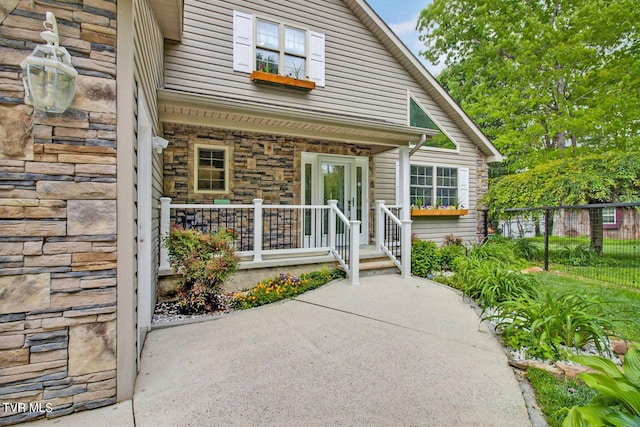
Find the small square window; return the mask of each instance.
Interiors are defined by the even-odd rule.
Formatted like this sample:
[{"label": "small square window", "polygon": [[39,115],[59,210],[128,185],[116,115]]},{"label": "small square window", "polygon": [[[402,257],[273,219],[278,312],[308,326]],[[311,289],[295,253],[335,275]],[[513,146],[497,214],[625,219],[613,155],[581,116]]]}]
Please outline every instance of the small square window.
[{"label": "small square window", "polygon": [[228,179],[227,152],[227,148],[216,148],[196,145],[195,150],[196,157],[195,178],[195,192],[211,192],[224,193],[228,192]]},{"label": "small square window", "polygon": [[615,225],[616,223],[616,208],[603,208],[602,210],[603,224],[606,225]]}]

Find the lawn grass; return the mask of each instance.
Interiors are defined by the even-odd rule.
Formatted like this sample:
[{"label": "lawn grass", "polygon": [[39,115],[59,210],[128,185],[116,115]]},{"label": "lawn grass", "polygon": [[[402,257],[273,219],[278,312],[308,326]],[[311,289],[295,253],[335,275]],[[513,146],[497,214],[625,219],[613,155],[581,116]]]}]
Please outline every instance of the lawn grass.
[{"label": "lawn grass", "polygon": [[[616,331],[622,338],[640,343],[640,324],[636,314],[640,312],[640,290],[617,285],[581,276],[555,271],[539,273],[537,277],[542,287],[550,291],[559,293],[569,290],[589,298],[596,298],[606,306],[616,326]],[[549,424],[553,427],[560,427],[569,409],[576,405],[586,405],[596,393],[584,384],[581,380],[564,377],[560,377],[548,372],[533,368],[528,368],[527,377],[535,390],[537,400]]]},{"label": "lawn grass", "polygon": [[590,401],[596,393],[595,391],[584,384],[584,382],[578,379],[566,377],[559,377],[554,374],[544,370],[535,368],[528,368],[526,376],[536,391],[536,397],[549,425],[553,427],[560,427],[570,408],[576,405],[584,405]]},{"label": "lawn grass", "polygon": [[580,276],[553,271],[548,273],[541,273],[537,275],[541,285],[554,292],[559,292],[570,290],[583,296],[596,298],[601,301],[612,314],[611,320],[616,323],[617,333],[627,340],[640,342],[640,324],[638,318],[640,311],[640,291]]}]

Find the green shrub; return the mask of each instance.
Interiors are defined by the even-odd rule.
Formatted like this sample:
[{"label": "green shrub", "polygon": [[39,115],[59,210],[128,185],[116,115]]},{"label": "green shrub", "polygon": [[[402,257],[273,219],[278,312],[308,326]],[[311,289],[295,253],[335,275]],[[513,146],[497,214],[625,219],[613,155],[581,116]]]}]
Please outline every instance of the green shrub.
[{"label": "green shrub", "polygon": [[578,244],[574,245],[563,245],[558,254],[557,262],[563,264],[577,266],[588,266],[594,259],[597,255],[585,244]]},{"label": "green shrub", "polygon": [[203,233],[197,230],[173,227],[162,243],[168,248],[170,265],[175,273],[182,275],[181,289],[178,296],[178,306],[181,312],[187,314],[196,314],[213,311],[219,307],[217,296],[221,286],[235,271],[239,261],[230,244],[234,239],[234,235],[225,229],[219,231],[215,233]]},{"label": "green shrub", "polygon": [[526,297],[531,297],[536,295],[538,284],[534,276],[524,274],[511,270],[494,260],[472,259],[458,265],[456,275],[459,281],[463,283],[463,292],[478,303],[483,308],[492,307],[501,302]]},{"label": "green shrub", "polygon": [[413,275],[425,278],[433,274],[433,272],[439,270],[440,266],[440,258],[438,249],[435,243],[431,241],[419,240],[414,240],[412,243],[411,260],[411,271]]},{"label": "green shrub", "polygon": [[233,295],[232,306],[237,309],[246,309],[259,306],[278,301],[283,299],[292,298],[309,290],[314,289],[336,279],[345,277],[345,273],[338,269],[330,270],[324,269],[306,274],[297,275],[290,273],[282,273],[276,276],[262,281],[257,284],[247,291],[237,293]]},{"label": "green shrub", "polygon": [[445,271],[453,271],[458,259],[465,257],[467,252],[465,247],[460,244],[456,243],[454,244],[446,244],[440,248],[439,252],[440,260],[440,270]]},{"label": "green shrub", "polygon": [[517,349],[525,347],[529,356],[555,360],[566,357],[568,352],[564,347],[582,349],[589,344],[593,344],[601,354],[609,352],[609,336],[613,334],[613,324],[610,320],[610,315],[603,310],[599,301],[576,295],[571,292],[556,294],[547,291],[537,298],[528,297],[504,301],[497,304],[495,314],[483,318],[497,320],[496,328],[503,336],[506,344]]},{"label": "green shrub", "polygon": [[469,253],[467,257],[471,260],[483,260],[501,264],[513,268],[518,268],[526,266],[526,262],[516,255],[513,245],[506,240],[501,241],[489,241],[483,245],[474,247]]},{"label": "green shrub", "polygon": [[518,238],[511,241],[512,246],[516,257],[524,259],[528,261],[538,261],[542,259],[542,252],[540,248],[531,240],[522,238]]},{"label": "green shrub", "polygon": [[589,386],[599,392],[587,406],[574,406],[569,412],[562,425],[564,427],[599,426],[640,426],[640,355],[637,348],[631,347],[625,356],[621,371],[612,361],[596,356],[573,356],[571,360],[591,368],[597,372],[583,373],[578,376]]}]

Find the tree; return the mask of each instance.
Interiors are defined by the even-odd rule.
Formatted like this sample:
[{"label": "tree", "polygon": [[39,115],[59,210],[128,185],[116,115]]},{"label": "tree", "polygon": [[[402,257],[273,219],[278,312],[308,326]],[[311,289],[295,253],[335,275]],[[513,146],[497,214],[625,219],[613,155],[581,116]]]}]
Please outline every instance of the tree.
[{"label": "tree", "polygon": [[640,26],[640,11],[636,0],[527,0],[517,1],[495,0],[435,0],[420,15],[417,26],[425,47],[423,55],[434,63],[445,56],[445,68],[438,78],[453,96],[508,159],[507,172],[514,172],[565,154],[559,152],[571,151],[572,155],[613,149],[626,150],[640,146]]},{"label": "tree", "polygon": [[[594,204],[612,202],[640,202],[640,151],[620,152],[612,152],[586,155],[578,158],[563,158],[550,161],[523,172],[505,176],[493,183],[485,197],[490,216],[497,219],[504,216],[505,209],[512,208]],[[591,248],[600,254],[602,250],[603,229],[602,208],[593,208],[589,210],[591,230]]]}]

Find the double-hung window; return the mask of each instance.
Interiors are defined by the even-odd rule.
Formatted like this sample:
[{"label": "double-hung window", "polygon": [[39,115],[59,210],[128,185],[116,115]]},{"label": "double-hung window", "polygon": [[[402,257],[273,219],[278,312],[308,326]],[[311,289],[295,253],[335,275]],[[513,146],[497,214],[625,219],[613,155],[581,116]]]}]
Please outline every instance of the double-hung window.
[{"label": "double-hung window", "polygon": [[615,225],[616,223],[616,208],[602,208],[603,225]]},{"label": "double-hung window", "polygon": [[260,19],[256,19],[256,61],[255,70],[273,74],[279,74],[299,79],[306,79],[307,48],[306,37],[306,31],[292,27],[267,21]]},{"label": "double-hung window", "polygon": [[258,71],[290,77],[302,80],[309,80],[321,87],[325,87],[325,34],[278,22],[264,17],[260,17],[234,10],[233,20],[234,54],[233,63],[233,69],[239,72],[250,73]]},{"label": "double-hung window", "polygon": [[460,168],[440,167],[424,165],[411,165],[410,172],[410,201],[411,205],[418,208],[427,207],[431,208],[436,207],[450,207],[454,206],[459,207],[468,208],[468,168]]},{"label": "double-hung window", "polygon": [[226,147],[216,147],[200,145],[195,145],[195,191],[198,192],[224,193],[228,192],[228,174],[227,151]]}]

